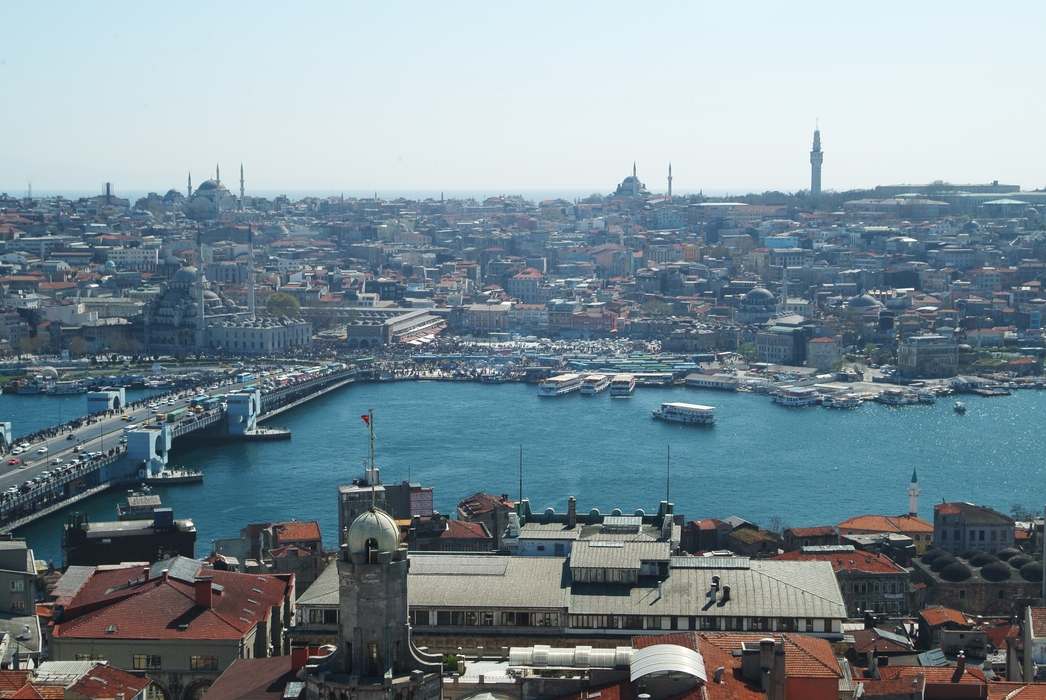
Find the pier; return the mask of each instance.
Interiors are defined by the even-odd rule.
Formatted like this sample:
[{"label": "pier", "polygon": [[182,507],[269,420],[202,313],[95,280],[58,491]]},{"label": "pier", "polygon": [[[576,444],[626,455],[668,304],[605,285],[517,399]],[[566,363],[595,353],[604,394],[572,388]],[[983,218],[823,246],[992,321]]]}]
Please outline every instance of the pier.
[{"label": "pier", "polygon": [[[141,482],[138,465],[145,460],[135,456],[137,445],[147,444],[150,457],[161,452],[165,462],[167,449],[188,436],[209,442],[290,439],[290,431],[257,424],[352,383],[356,380],[356,367],[333,369],[328,367],[293,382],[267,389],[258,388],[258,381],[247,380],[233,385],[216,386],[191,398],[185,398],[163,408],[165,416],[175,412],[180,418],[173,423],[155,420],[155,415],[144,415],[141,408],[125,413],[128,418],[141,418],[133,422],[118,415],[95,415],[88,425],[32,445],[39,457],[27,453],[21,464],[11,465],[0,477],[0,533],[8,532],[102,491],[112,484]],[[195,413],[183,413],[203,394],[211,398],[226,397],[226,403]]]}]

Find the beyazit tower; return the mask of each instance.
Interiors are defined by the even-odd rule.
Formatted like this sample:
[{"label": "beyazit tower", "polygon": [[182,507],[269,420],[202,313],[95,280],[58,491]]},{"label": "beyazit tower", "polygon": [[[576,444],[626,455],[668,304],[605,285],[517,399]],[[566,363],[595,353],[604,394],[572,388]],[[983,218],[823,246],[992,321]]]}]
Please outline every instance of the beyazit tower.
[{"label": "beyazit tower", "polygon": [[821,149],[820,136],[819,127],[815,126],[815,130],[813,140],[813,147],[810,153],[811,173],[811,197],[815,199],[820,197],[821,193],[821,168],[823,160],[823,153]]}]

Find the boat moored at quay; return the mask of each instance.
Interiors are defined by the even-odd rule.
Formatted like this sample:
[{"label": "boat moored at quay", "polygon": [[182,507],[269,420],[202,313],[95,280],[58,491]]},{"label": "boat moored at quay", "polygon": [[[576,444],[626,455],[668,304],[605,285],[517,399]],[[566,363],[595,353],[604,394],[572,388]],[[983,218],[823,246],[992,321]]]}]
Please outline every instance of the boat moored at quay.
[{"label": "boat moored at quay", "polygon": [[603,374],[590,374],[584,377],[580,391],[581,395],[594,395],[601,392],[609,387],[610,383],[610,376]]},{"label": "boat moored at quay", "polygon": [[854,409],[860,407],[862,400],[856,393],[850,392],[844,392],[832,396],[823,400],[822,405],[829,408],[838,409]]},{"label": "boat moored at quay", "polygon": [[612,379],[610,385],[610,395],[613,397],[628,397],[633,395],[636,384],[634,374],[616,374]]},{"label": "boat moored at quay", "polygon": [[654,418],[667,421],[699,425],[710,425],[716,423],[715,407],[702,405],[677,402],[663,402],[660,408],[652,411]]},{"label": "boat moored at quay", "polygon": [[538,389],[538,395],[544,397],[551,397],[560,396],[580,390],[582,385],[582,376],[579,374],[570,373],[553,376],[546,379],[541,382]]},{"label": "boat moored at quay", "polygon": [[775,392],[773,398],[773,402],[789,407],[799,407],[819,404],[822,400],[821,394],[815,389],[808,387],[790,387],[780,389]]}]

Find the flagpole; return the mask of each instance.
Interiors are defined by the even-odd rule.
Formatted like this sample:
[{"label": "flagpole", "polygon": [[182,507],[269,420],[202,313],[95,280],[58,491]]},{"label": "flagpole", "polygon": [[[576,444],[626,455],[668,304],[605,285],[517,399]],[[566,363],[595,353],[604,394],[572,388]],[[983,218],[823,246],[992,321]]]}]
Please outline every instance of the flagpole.
[{"label": "flagpole", "polygon": [[372,510],[374,510],[376,505],[375,500],[376,499],[375,484],[376,479],[374,475],[374,428],[373,409],[369,409],[368,412],[369,444],[370,461],[372,501]]}]

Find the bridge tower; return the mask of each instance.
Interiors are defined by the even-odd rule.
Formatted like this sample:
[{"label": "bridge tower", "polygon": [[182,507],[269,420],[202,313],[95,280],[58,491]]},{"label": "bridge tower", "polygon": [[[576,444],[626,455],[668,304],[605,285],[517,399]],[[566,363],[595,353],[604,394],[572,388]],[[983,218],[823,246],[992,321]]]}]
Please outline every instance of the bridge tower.
[{"label": "bridge tower", "polygon": [[261,412],[261,391],[255,390],[250,392],[243,391],[228,395],[227,400],[228,432],[232,435],[243,435],[256,429],[258,416]]}]

